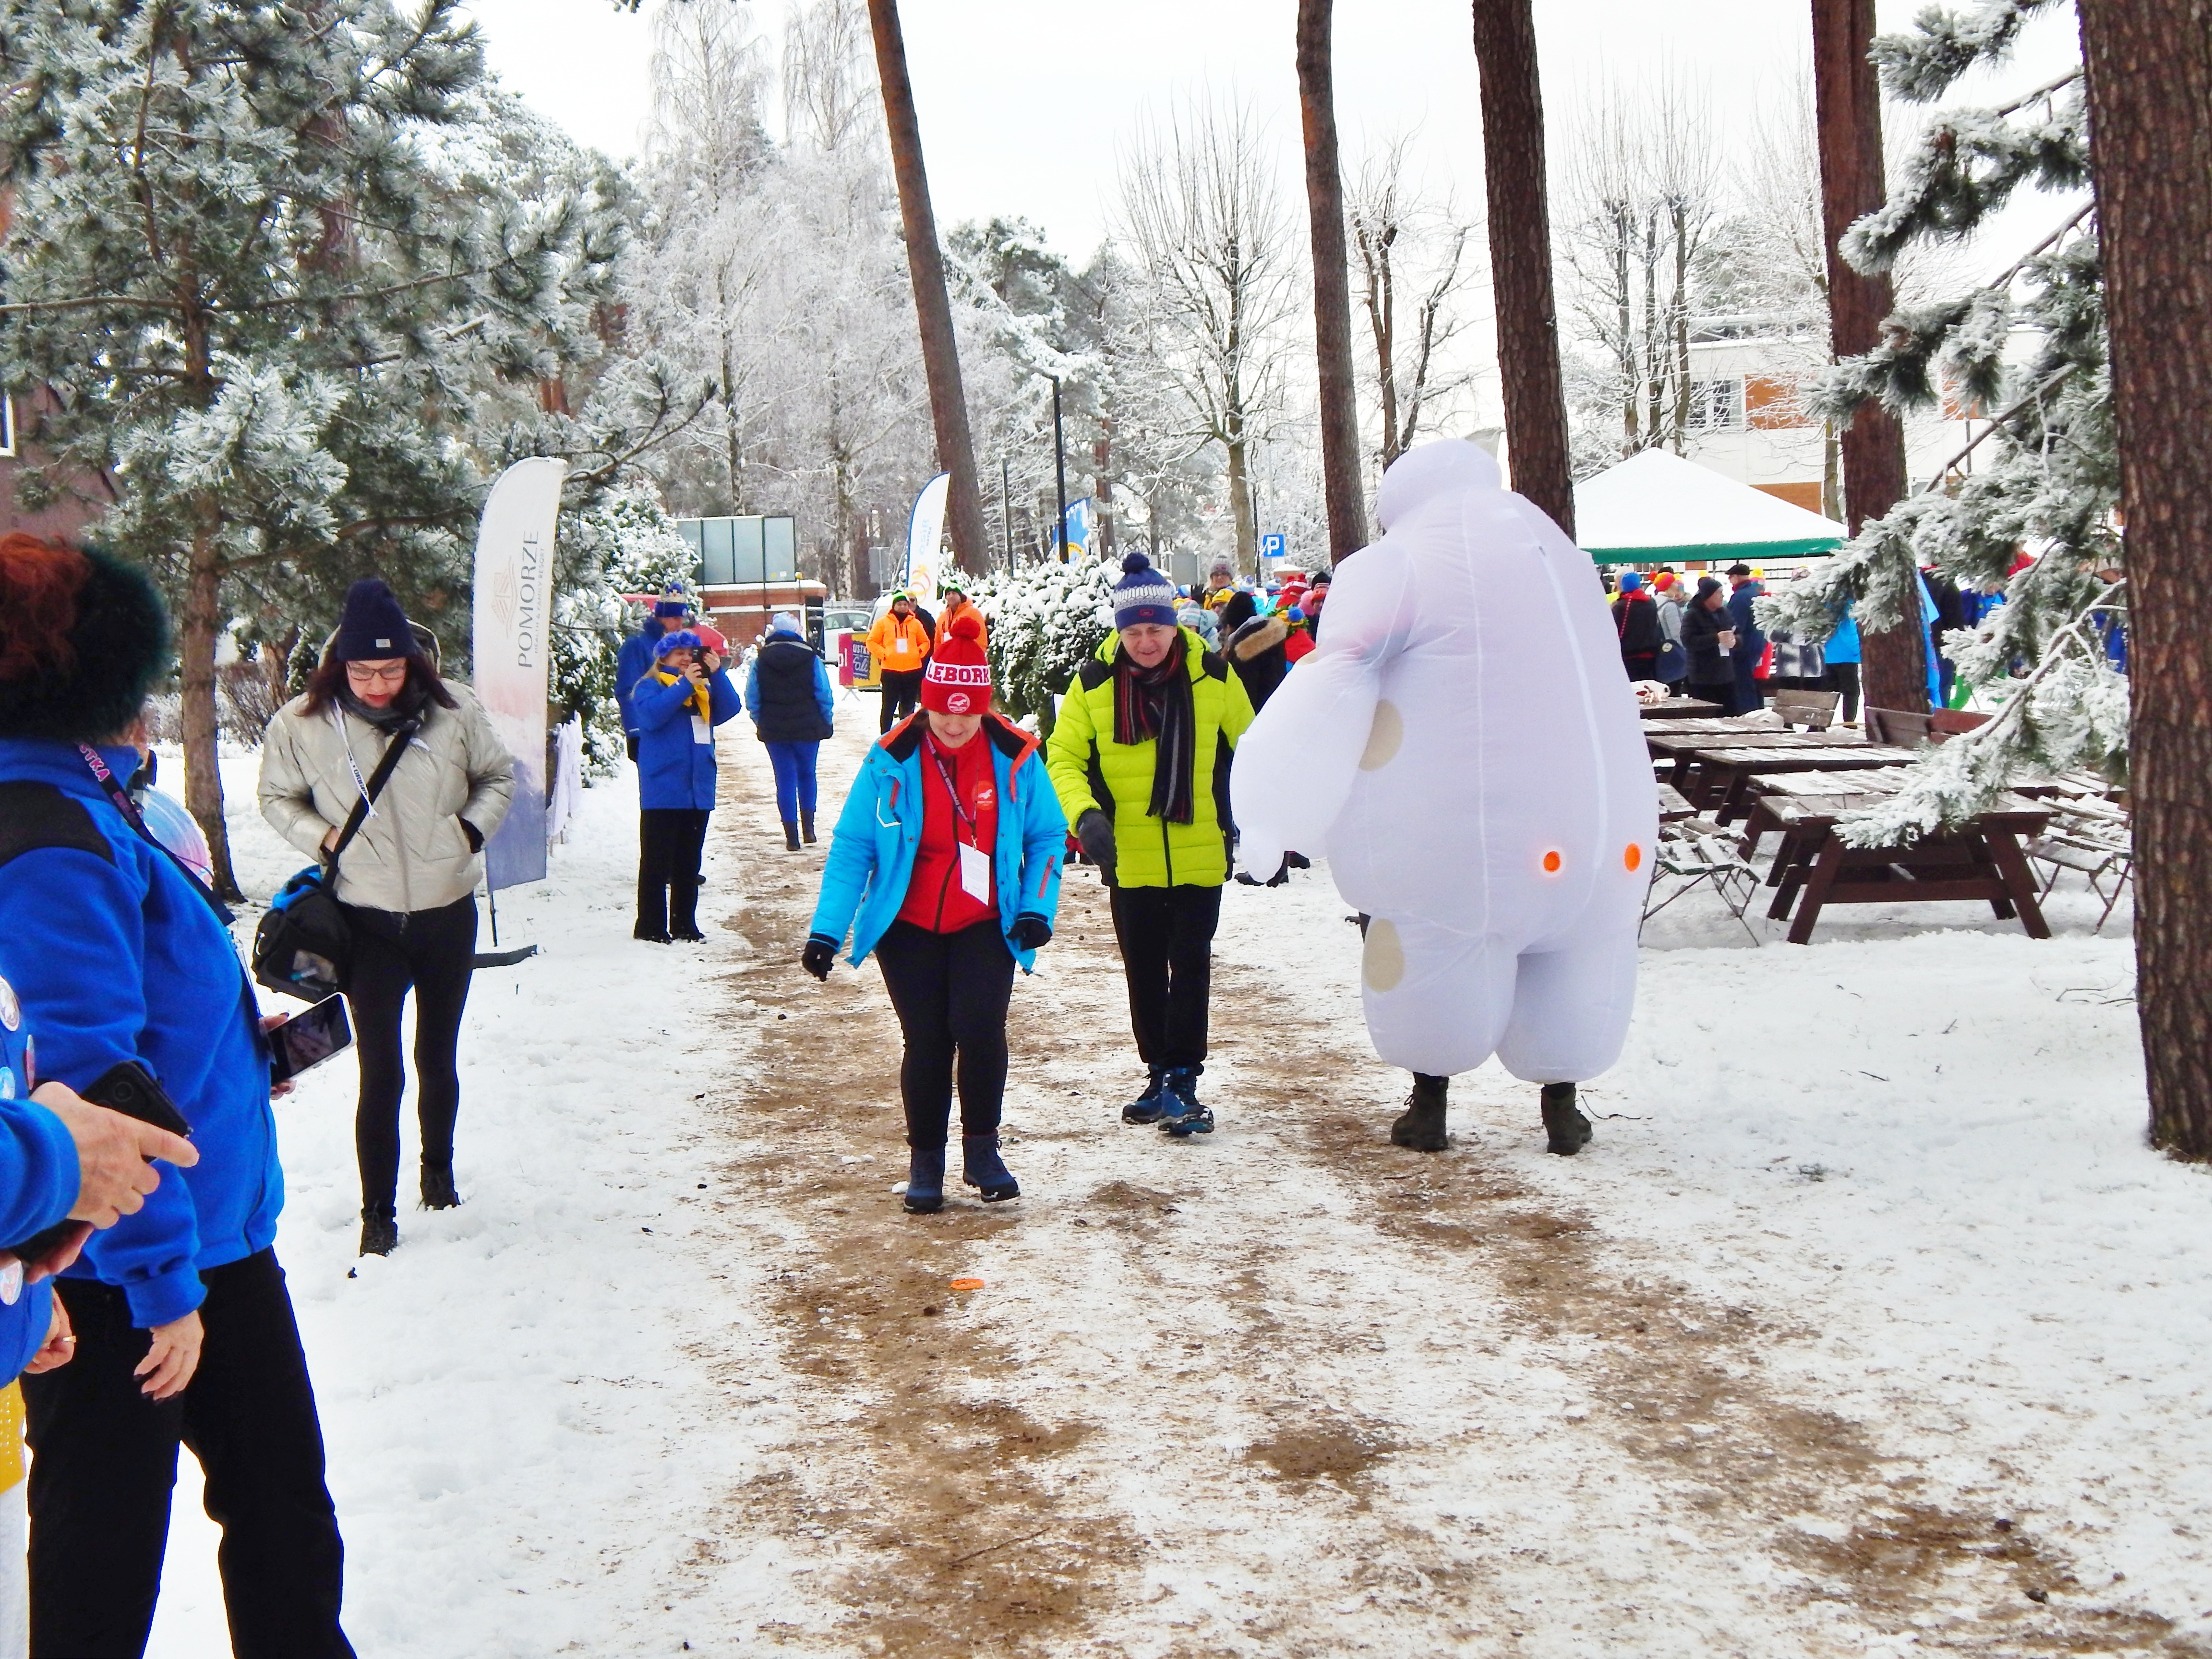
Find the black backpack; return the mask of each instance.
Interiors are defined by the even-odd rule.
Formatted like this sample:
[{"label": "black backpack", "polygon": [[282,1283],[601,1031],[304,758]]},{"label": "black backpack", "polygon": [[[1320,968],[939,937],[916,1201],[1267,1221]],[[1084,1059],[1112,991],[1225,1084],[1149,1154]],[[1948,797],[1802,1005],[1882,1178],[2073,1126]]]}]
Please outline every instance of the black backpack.
[{"label": "black backpack", "polygon": [[339,859],[365,821],[370,805],[383,789],[420,724],[410,720],[395,730],[378,765],[341,830],[339,840],[319,864],[300,871],[273,896],[270,908],[257,927],[251,958],[254,979],[269,990],[315,1002],[347,988],[352,963],[351,926],[334,893]]}]

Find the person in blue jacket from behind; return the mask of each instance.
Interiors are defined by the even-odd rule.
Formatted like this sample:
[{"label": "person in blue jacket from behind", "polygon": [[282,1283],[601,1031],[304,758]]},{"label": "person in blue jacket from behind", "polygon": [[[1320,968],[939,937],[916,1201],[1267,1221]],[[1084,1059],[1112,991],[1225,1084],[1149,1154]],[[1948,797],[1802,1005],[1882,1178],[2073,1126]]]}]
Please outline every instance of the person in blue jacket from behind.
[{"label": "person in blue jacket from behind", "polygon": [[654,666],[631,688],[631,708],[638,723],[641,806],[641,854],[635,938],[657,943],[702,940],[696,920],[705,834],[715,800],[716,763],[713,728],[737,716],[742,703],[716,653],[703,647],[698,635],[685,629],[660,636]]},{"label": "person in blue jacket from behind", "polygon": [[796,617],[781,613],[774,618],[768,636],[752,659],[746,678],[744,705],[769,755],[775,779],[780,817],[790,852],[816,842],[817,764],[820,743],[834,734],[834,696],[824,663],[807,645]]},{"label": "person in blue jacket from behind", "polygon": [[635,762],[639,757],[639,731],[632,708],[633,688],[653,666],[662,636],[684,629],[690,608],[680,588],[672,584],[665,589],[639,632],[625,638],[618,652],[616,678],[616,696],[629,758]]},{"label": "person in blue jacket from behind", "polygon": [[178,1444],[191,1446],[205,1474],[208,1510],[224,1528],[220,1561],[234,1654],[315,1659],[353,1654],[339,1625],[343,1550],[325,1478],[323,1436],[284,1278],[272,1248],[284,1194],[257,1000],[212,895],[115,803],[139,758],[126,739],[147,689],[169,663],[167,618],[143,573],[105,556],[11,537],[0,544],[0,795],[11,855],[0,864],[0,965],[37,1036],[39,1071],[82,1092],[121,1061],[143,1066],[191,1126],[199,1163],[173,1179],[167,1170],[142,1209],[90,1239],[58,1286],[77,1340],[73,1362],[24,1384],[33,1465],[30,1492],[33,1650],[55,1654],[137,1654],[147,1641],[161,1582]]},{"label": "person in blue jacket from behind", "polygon": [[1018,1197],[1019,1187],[1001,1160],[998,1132],[1008,1063],[1006,1026],[1014,967],[1029,972],[1056,918],[1067,824],[1033,736],[988,711],[991,685],[975,618],[959,616],[949,626],[919,687],[920,708],[870,749],[839,815],[801,966],[825,981],[848,931],[855,967],[875,952],[902,1030],[901,1081],[911,1160],[903,1207],[924,1214],[941,1208],[956,1062],[957,1069],[965,1179],[988,1203]]}]

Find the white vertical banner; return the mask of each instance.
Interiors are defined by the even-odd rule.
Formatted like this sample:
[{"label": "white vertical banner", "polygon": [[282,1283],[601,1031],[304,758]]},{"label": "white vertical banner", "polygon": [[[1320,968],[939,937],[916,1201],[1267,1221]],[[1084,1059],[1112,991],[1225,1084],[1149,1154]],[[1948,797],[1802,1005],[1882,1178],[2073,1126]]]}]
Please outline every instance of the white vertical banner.
[{"label": "white vertical banner", "polygon": [[566,462],[536,457],[508,468],[493,485],[481,515],[474,572],[473,690],[515,760],[515,788],[512,809],[486,848],[488,883],[493,890],[544,878],[547,873],[547,708],[555,532]]},{"label": "white vertical banner", "polygon": [[941,544],[949,493],[949,473],[940,473],[927,483],[918,495],[911,513],[905,574],[900,586],[921,602],[933,601],[937,596],[937,584],[942,568]]}]

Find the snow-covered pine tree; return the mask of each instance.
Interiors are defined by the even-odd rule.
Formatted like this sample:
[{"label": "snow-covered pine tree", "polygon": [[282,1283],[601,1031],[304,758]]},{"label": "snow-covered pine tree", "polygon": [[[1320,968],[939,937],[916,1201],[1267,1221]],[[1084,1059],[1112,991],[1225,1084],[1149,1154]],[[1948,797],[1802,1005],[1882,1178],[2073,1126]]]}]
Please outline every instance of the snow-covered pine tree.
[{"label": "snow-covered pine tree", "polygon": [[501,199],[459,197],[425,156],[434,135],[468,118],[466,95],[483,76],[479,46],[453,0],[422,0],[406,15],[392,0],[178,0],[152,7],[131,0],[0,0],[0,185],[15,192],[14,222],[0,252],[0,380],[51,392],[41,434],[53,465],[24,475],[27,493],[80,489],[112,503],[94,532],[165,580],[179,614],[188,803],[210,838],[220,889],[234,892],[216,763],[216,642],[232,616],[289,586],[330,593],[355,574],[381,573],[434,628],[465,616],[467,542],[479,482],[465,444],[473,397],[486,374],[541,380],[565,286],[596,279],[588,215],[568,196],[534,211]]},{"label": "snow-covered pine tree", "polygon": [[584,720],[586,770],[600,776],[611,773],[622,757],[623,746],[615,697],[615,663],[630,617],[623,594],[657,594],[673,583],[692,592],[697,556],[677,532],[649,480],[635,477],[594,493],[587,505],[563,508],[556,531],[557,585],[552,623],[552,671],[549,697],[556,710]]},{"label": "snow-covered pine tree", "polygon": [[[1972,816],[2024,772],[2091,765],[2124,775],[2129,686],[2106,656],[2106,621],[2124,613],[2124,556],[2115,515],[2118,470],[2094,204],[2076,199],[2091,171],[2079,69],[1999,106],[1948,111],[1933,121],[1911,153],[1885,208],[1854,226],[1843,251],[1859,270],[1887,270],[1910,247],[1968,238],[2025,186],[2052,194],[2054,228],[1995,280],[1943,301],[1900,308],[1880,349],[1839,363],[1807,398],[1815,412],[1844,422],[1867,399],[1903,413],[1948,401],[1990,422],[1976,437],[1971,472],[1963,455],[1787,591],[1759,602],[1763,622],[1820,637],[1849,605],[1867,629],[1893,627],[1918,610],[1917,567],[1931,563],[1965,587],[2004,599],[1971,635],[1951,635],[1946,647],[1964,679],[2003,699],[1990,723],[1929,751],[1904,792],[1845,820],[1844,834],[1859,845],[1886,845]],[[1881,38],[1875,54],[1890,94],[1914,102],[1936,100],[1972,68],[2004,63],[2026,22],[2062,0],[1984,0],[1956,12],[1931,7],[1908,33]]]},{"label": "snow-covered pine tree", "polygon": [[969,595],[986,616],[990,626],[989,653],[999,700],[1015,719],[1036,716],[1040,732],[1050,733],[1054,714],[1054,697],[1065,693],[1073,677],[1112,630],[1111,592],[1117,569],[1109,562],[1082,560],[1064,564],[1055,561],[1018,566],[1014,571],[972,579]]}]

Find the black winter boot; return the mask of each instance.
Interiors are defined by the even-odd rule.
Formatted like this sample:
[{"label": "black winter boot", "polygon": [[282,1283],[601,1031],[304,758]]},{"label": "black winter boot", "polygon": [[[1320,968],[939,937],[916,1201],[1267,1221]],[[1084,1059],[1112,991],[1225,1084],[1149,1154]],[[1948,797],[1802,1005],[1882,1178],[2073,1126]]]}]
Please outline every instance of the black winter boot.
[{"label": "black winter boot", "polygon": [[1019,1197],[1019,1186],[1001,1159],[998,1135],[963,1136],[963,1182],[978,1188],[984,1203],[994,1203]]},{"label": "black winter boot", "polygon": [[1547,1132],[1547,1152],[1572,1157],[1593,1139],[1592,1125],[1577,1106],[1577,1086],[1572,1081],[1544,1085],[1541,1094],[1541,1115]]},{"label": "black winter boot", "polygon": [[1161,1101],[1163,1115],[1159,1126],[1167,1135],[1180,1139],[1199,1133],[1212,1133],[1216,1127],[1212,1111],[1199,1100],[1196,1094],[1198,1067],[1176,1067],[1168,1069],[1163,1075]]},{"label": "black winter boot", "polygon": [[671,883],[669,939],[679,941],[701,942],[705,937],[697,926],[696,911],[701,883],[690,881]]},{"label": "black winter boot", "polygon": [[795,852],[800,850],[799,827],[794,821],[784,820],[782,825],[785,836],[786,850]]},{"label": "black winter boot", "polygon": [[426,1209],[437,1210],[456,1207],[461,1202],[450,1163],[436,1166],[425,1162],[421,1170],[421,1194],[422,1205]]},{"label": "black winter boot", "polygon": [[641,881],[639,884],[635,921],[633,931],[634,939],[665,944],[669,943],[669,894],[666,884]]},{"label": "black winter boot", "polygon": [[1449,1078],[1415,1073],[1406,1109],[1394,1122],[1389,1137],[1393,1144],[1418,1151],[1437,1152],[1448,1149],[1447,1118]]},{"label": "black winter boot", "polygon": [[946,1153],[945,1146],[930,1149],[910,1148],[909,1176],[903,1198],[903,1207],[912,1213],[932,1213],[942,1209],[944,1178]]},{"label": "black winter boot", "polygon": [[811,811],[803,811],[800,821],[801,836],[805,845],[817,845],[814,813]]},{"label": "black winter boot", "polygon": [[389,1255],[396,1247],[398,1238],[395,1218],[380,1214],[373,1214],[366,1211],[362,1213],[359,1255],[364,1256],[370,1255]]},{"label": "black winter boot", "polygon": [[1164,1067],[1151,1066],[1148,1084],[1138,1098],[1125,1105],[1121,1114],[1123,1122],[1137,1125],[1147,1125],[1158,1123],[1164,1115],[1163,1084]]}]

